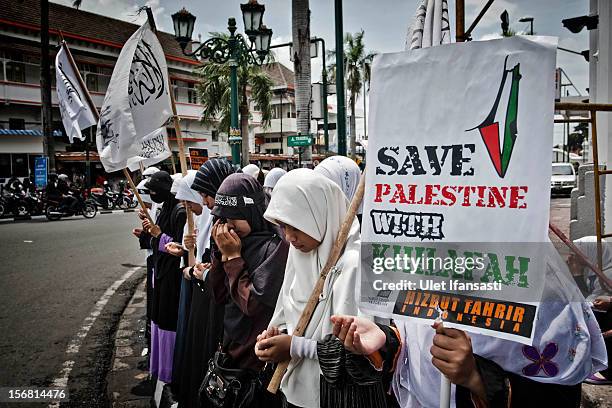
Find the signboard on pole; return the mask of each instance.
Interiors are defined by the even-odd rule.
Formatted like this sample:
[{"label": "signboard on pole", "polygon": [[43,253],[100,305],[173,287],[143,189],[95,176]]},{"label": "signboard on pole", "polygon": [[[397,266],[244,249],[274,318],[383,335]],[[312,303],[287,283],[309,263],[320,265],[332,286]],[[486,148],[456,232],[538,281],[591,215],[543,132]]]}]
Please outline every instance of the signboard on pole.
[{"label": "signboard on pole", "polygon": [[45,188],[47,184],[48,172],[48,167],[47,165],[48,161],[48,157],[36,157],[35,159],[34,170],[35,176],[34,180],[36,187],[40,189]]},{"label": "signboard on pole", "polygon": [[375,59],[372,78],[370,123],[362,231],[360,307],[364,313],[397,319],[412,318],[429,324],[441,314],[446,326],[530,344],[537,322],[535,318],[544,286],[549,215],[555,59],[556,41],[542,37],[514,37],[506,39],[439,46],[405,53],[383,54]]},{"label": "signboard on pole", "polygon": [[312,145],[312,141],[313,137],[312,134],[308,134],[310,135],[298,135],[288,136],[287,142],[289,147],[299,147],[308,146]]},{"label": "signboard on pole", "polygon": [[198,170],[208,159],[208,150],[203,148],[195,148],[189,147],[189,156],[191,165],[191,169]]}]

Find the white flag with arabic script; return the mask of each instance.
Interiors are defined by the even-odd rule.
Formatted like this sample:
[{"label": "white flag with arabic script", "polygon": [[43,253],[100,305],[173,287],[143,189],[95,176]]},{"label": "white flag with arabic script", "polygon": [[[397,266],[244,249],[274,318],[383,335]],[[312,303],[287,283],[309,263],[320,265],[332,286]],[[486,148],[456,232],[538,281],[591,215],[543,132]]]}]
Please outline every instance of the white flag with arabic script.
[{"label": "white flag with arabic script", "polygon": [[[102,108],[96,138],[98,150],[102,164],[107,172],[120,170],[141,161],[137,158],[145,158],[149,165],[156,163],[153,159],[164,156],[160,161],[167,157],[160,150],[154,153],[148,148],[153,145],[162,146],[152,142],[146,143],[160,136],[160,131],[172,116],[167,67],[163,50],[155,34],[151,30],[147,22],[126,41],[121,52],[112,75]],[[164,137],[166,147],[168,140]]]},{"label": "white flag with arabic script", "polygon": [[64,127],[71,144],[76,139],[85,140],[80,130],[96,125],[97,121],[89,106],[85,96],[87,91],[81,87],[80,74],[72,65],[68,57],[69,51],[63,43],[55,59],[56,77],[56,87],[59,107]]}]

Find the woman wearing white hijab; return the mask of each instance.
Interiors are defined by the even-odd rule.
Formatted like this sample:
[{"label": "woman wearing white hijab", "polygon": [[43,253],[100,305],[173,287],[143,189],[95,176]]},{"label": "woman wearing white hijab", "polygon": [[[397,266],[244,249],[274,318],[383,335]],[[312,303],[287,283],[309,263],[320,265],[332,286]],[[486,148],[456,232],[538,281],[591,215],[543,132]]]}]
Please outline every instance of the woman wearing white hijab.
[{"label": "woman wearing white hijab", "polygon": [[557,252],[552,247],[547,256],[546,284],[537,317],[538,323],[531,346],[478,334],[467,334],[462,331],[438,326],[434,329],[410,319],[397,321],[397,331],[357,318],[346,316],[334,316],[335,331],[348,349],[360,354],[369,355],[387,345],[385,357],[397,363],[394,373],[393,387],[394,393],[402,408],[439,406],[440,394],[440,371],[444,373],[453,384],[450,406],[474,406],[534,407],[538,406],[577,407],[580,402],[580,383],[591,373],[605,367],[607,360],[602,337],[594,317],[572,280],[565,264]]},{"label": "woman wearing white hijab", "polygon": [[[268,331],[261,334],[255,352],[263,361],[281,361],[293,358],[280,386],[290,406],[318,408],[320,404],[320,345],[332,331],[331,315],[341,313],[358,313],[355,287],[359,284],[358,274],[360,242],[358,220],[354,220],[343,252],[336,265],[336,270],[328,275],[319,303],[306,330],[303,338],[290,336],[294,330],[322,269],[327,261],[349,206],[348,200],[337,185],[321,175],[309,169],[296,169],[283,176],[276,185],[271,201],[264,216],[271,222],[281,226],[291,246],[289,252],[282,289]],[[280,334],[285,329],[289,335]]]},{"label": "woman wearing white hijab", "polygon": [[[349,201],[352,200],[356,192],[360,181],[361,171],[355,161],[345,156],[332,156],[323,160],[314,170],[336,183],[342,190]],[[361,224],[362,204],[361,204],[358,210],[358,218]]]},{"label": "woman wearing white hijab", "polygon": [[[197,406],[197,401],[194,397],[194,387],[196,393],[202,379],[200,373],[205,371],[208,356],[204,346],[207,342],[207,333],[210,325],[215,319],[209,318],[210,308],[210,294],[206,284],[206,275],[210,265],[210,241],[213,217],[208,207],[204,205],[202,197],[199,193],[191,188],[197,171],[189,170],[186,176],[174,181],[171,191],[177,199],[186,203],[195,215],[194,224],[195,230],[193,235],[187,235],[187,224],[185,228],[182,249],[187,250],[195,247],[196,264],[192,267],[185,267],[183,271],[184,276],[181,294],[182,300],[189,298],[188,309],[184,314],[181,348],[176,347],[174,359],[179,394],[177,399],[186,407]],[[177,334],[177,346],[179,345],[179,338]]]},{"label": "woman wearing white hijab", "polygon": [[264,182],[263,186],[265,191],[270,195],[278,181],[287,173],[284,169],[278,167],[270,170],[266,176]]}]

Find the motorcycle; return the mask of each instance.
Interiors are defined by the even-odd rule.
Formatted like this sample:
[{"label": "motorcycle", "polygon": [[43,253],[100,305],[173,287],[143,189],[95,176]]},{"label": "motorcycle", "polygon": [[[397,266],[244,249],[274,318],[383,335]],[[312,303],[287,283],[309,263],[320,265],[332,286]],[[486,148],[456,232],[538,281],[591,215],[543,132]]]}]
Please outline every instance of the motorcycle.
[{"label": "motorcycle", "polygon": [[28,208],[30,215],[41,215],[45,213],[45,203],[41,192],[28,192],[24,194],[23,198],[26,202],[28,204]]},{"label": "motorcycle", "polygon": [[30,215],[30,204],[23,195],[21,196],[12,192],[5,191],[0,202],[0,216],[8,215],[11,214],[15,217],[22,217]]},{"label": "motorcycle", "polygon": [[127,198],[128,202],[128,208],[135,208],[138,204],[137,200],[134,196],[133,192],[128,188],[124,188],[123,193],[124,197]]},{"label": "motorcycle", "polygon": [[109,189],[105,190],[100,188],[92,188],[91,191],[90,196],[93,201],[97,207],[107,210],[113,210],[118,207],[118,208],[123,209],[133,208],[135,205],[132,204],[133,200],[129,197],[122,193],[115,192]]},{"label": "motorcycle", "polygon": [[75,194],[70,194],[77,199],[77,201],[73,209],[67,208],[61,205],[61,202],[52,200],[48,200],[45,213],[48,220],[53,221],[58,220],[63,217],[67,217],[75,215],[83,215],[87,220],[95,217],[97,213],[97,208],[93,200],[85,199],[83,193]]}]

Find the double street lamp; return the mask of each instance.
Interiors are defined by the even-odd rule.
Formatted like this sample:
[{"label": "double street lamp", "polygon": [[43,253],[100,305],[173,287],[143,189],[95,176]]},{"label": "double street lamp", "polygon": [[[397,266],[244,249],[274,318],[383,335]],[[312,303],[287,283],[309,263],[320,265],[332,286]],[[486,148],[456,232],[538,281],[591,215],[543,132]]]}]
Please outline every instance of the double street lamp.
[{"label": "double street lamp", "polygon": [[232,163],[240,166],[240,145],[242,141],[238,115],[238,83],[237,70],[238,66],[253,65],[262,65],[269,52],[272,30],[263,25],[263,15],[266,7],[255,0],[250,0],[245,4],[240,4],[245,28],[245,33],[248,38],[248,42],[241,34],[235,34],[237,28],[235,18],[228,18],[229,38],[213,37],[203,42],[193,51],[186,51],[187,46],[191,41],[196,17],[184,8],[172,15],[176,41],[180,44],[184,55],[199,57],[199,59],[221,64],[229,62],[230,69],[231,103],[230,113],[231,121],[229,135],[229,141],[232,151]]}]

